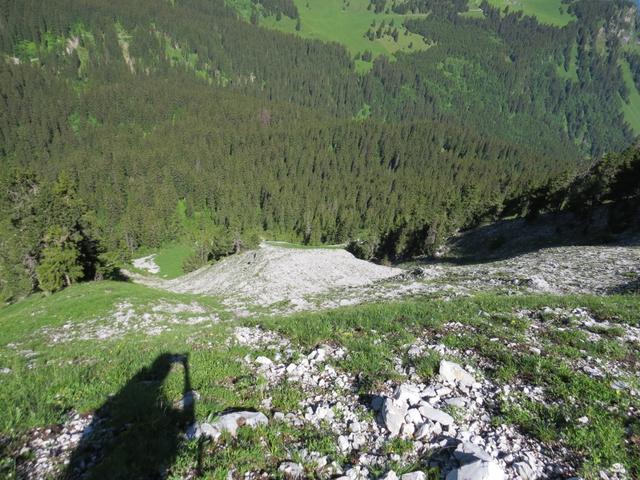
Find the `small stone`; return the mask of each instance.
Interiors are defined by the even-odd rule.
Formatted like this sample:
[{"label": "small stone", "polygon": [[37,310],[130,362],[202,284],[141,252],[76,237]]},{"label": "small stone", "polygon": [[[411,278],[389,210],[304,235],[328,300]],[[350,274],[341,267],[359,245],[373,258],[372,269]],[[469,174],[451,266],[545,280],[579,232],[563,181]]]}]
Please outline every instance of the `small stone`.
[{"label": "small stone", "polygon": [[353,435],[352,445],[353,449],[359,449],[365,445],[367,440],[366,436],[360,433],[356,433],[358,434]]},{"label": "small stone", "polygon": [[262,366],[269,366],[273,365],[273,362],[268,358],[263,356],[259,356],[255,359],[255,363],[256,363]]},{"label": "small stone", "polygon": [[521,480],[535,480],[535,475],[533,470],[529,464],[525,462],[518,462],[513,465],[515,471]]},{"label": "small stone", "polygon": [[454,457],[460,462],[464,464],[472,462],[478,460],[488,461],[492,461],[492,457],[486,453],[483,449],[477,446],[475,443],[464,442],[459,444],[454,452]]},{"label": "small stone", "polygon": [[[268,419],[262,412],[256,412],[242,411],[225,414],[217,418],[211,425],[216,431],[220,432],[227,431],[234,437],[236,436],[237,429],[242,426],[255,427],[261,425],[265,425],[268,423]],[[218,438],[215,436],[214,440]]]},{"label": "small stone", "polygon": [[404,418],[408,409],[406,402],[399,402],[390,398],[386,398],[383,405],[382,412],[382,417],[385,425],[392,436],[398,435],[404,422]]},{"label": "small stone", "polygon": [[469,387],[473,386],[475,382],[475,378],[459,365],[453,362],[442,360],[439,369],[439,376],[445,381],[453,384],[458,383],[461,385]]},{"label": "small stone", "polygon": [[196,400],[200,398],[199,394],[196,391],[193,390],[186,392],[180,400],[176,402],[176,408],[181,409],[188,408],[194,404]]},{"label": "small stone", "polygon": [[448,405],[450,405],[459,408],[465,408],[466,404],[466,402],[464,398],[460,397],[453,397],[455,398],[450,398],[444,401]]},{"label": "small stone", "polygon": [[431,435],[432,431],[432,429],[430,423],[426,422],[425,422],[417,428],[416,432],[414,433],[414,437],[417,439],[422,439]]},{"label": "small stone", "polygon": [[446,480],[505,480],[505,474],[499,465],[495,462],[486,462],[478,459],[477,461],[466,464],[457,469],[453,470],[446,475]]},{"label": "small stone", "polygon": [[401,475],[400,480],[426,480],[426,474],[420,471],[416,471],[414,472],[413,472]]},{"label": "small stone", "polygon": [[405,437],[413,437],[415,430],[415,425],[412,423],[406,423],[402,425],[401,430],[401,434]]},{"label": "small stone", "polygon": [[419,409],[421,415],[425,418],[438,423],[444,426],[452,425],[454,421],[453,417],[445,412],[426,405],[422,405]]},{"label": "small stone", "polygon": [[282,462],[279,467],[278,470],[283,473],[284,477],[292,480],[297,479],[304,478],[304,470],[303,466],[297,463],[291,462]]},{"label": "small stone", "polygon": [[422,418],[422,416],[418,408],[412,408],[410,409],[409,409],[405,417],[405,422],[410,423],[417,425],[423,423]]},{"label": "small stone", "polygon": [[347,452],[351,450],[351,446],[349,441],[347,437],[341,434],[338,438],[338,445],[339,449],[343,452]]},{"label": "small stone", "polygon": [[396,473],[392,470],[391,470],[384,475],[385,476],[380,477],[380,480],[398,480],[398,477]]},{"label": "small stone", "polygon": [[399,402],[405,402],[412,406],[420,404],[421,398],[421,394],[420,390],[416,387],[412,385],[406,384],[402,384],[396,388],[396,390],[394,393],[393,398]]}]

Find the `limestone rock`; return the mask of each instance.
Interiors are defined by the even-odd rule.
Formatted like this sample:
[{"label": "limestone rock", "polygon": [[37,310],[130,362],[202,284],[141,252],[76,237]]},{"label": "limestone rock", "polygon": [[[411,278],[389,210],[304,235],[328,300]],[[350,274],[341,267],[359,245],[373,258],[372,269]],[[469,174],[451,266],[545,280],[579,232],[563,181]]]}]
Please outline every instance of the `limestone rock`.
[{"label": "limestone rock", "polygon": [[413,472],[401,475],[400,480],[426,480],[426,474],[420,471],[415,471],[417,472]]},{"label": "limestone rock", "polygon": [[391,470],[384,475],[385,476],[380,477],[380,480],[398,480],[398,477],[396,473],[392,470]]},{"label": "limestone rock", "polygon": [[273,365],[273,362],[268,358],[264,356],[259,356],[255,359],[255,363],[256,363],[263,366],[269,366]]},{"label": "limestone rock", "polygon": [[526,462],[518,462],[513,465],[516,472],[521,480],[535,480],[536,477],[534,472],[530,465]]},{"label": "limestone rock", "polygon": [[406,402],[400,402],[390,398],[386,398],[382,408],[382,417],[385,425],[391,434],[393,436],[398,435],[403,424],[405,416],[408,410],[408,406]]},{"label": "limestone rock", "polygon": [[283,473],[284,477],[288,479],[293,480],[304,478],[305,475],[303,466],[297,463],[291,462],[282,462],[279,467],[278,470]]},{"label": "limestone rock", "polygon": [[233,412],[225,414],[219,417],[212,423],[193,424],[188,429],[186,435],[190,439],[204,437],[209,437],[216,441],[221,436],[222,432],[228,431],[234,438],[237,433],[237,429],[242,426],[255,427],[261,425],[267,425],[268,419],[262,412],[239,411],[241,412]]},{"label": "limestone rock", "polygon": [[496,462],[492,461],[489,462],[478,460],[462,466],[457,469],[453,470],[446,476],[446,480],[505,480],[506,478],[504,472]]},{"label": "limestone rock", "polygon": [[445,426],[453,425],[454,421],[453,417],[445,412],[434,408],[425,404],[420,406],[419,410],[421,415],[427,419]]},{"label": "limestone rock", "polygon": [[412,406],[420,404],[421,399],[421,394],[420,390],[416,387],[412,385],[406,384],[402,384],[396,388],[393,398],[399,402],[403,402],[407,403]]},{"label": "limestone rock", "polygon": [[463,386],[469,387],[473,386],[475,382],[475,378],[459,365],[453,362],[442,360],[439,369],[439,376],[445,381],[451,383],[458,383]]},{"label": "limestone rock", "polygon": [[473,462],[479,460],[488,461],[492,461],[492,457],[486,453],[483,449],[476,445],[472,443],[468,442],[463,442],[459,444],[454,452],[454,456],[460,463],[464,464]]}]

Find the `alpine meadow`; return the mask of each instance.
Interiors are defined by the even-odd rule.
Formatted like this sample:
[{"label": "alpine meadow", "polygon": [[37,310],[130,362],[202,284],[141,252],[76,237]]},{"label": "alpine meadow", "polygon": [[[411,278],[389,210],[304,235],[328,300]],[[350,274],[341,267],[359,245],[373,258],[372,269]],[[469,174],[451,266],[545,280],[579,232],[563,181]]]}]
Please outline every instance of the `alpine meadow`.
[{"label": "alpine meadow", "polygon": [[640,478],[640,3],[627,0],[0,0],[0,478],[10,480],[374,479],[389,480],[632,480]]}]

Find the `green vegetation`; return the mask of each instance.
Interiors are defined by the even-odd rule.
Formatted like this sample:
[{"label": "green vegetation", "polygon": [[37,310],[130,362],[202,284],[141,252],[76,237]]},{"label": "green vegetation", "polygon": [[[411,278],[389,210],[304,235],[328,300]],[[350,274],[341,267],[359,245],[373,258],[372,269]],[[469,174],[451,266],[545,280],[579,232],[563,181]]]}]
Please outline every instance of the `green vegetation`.
[{"label": "green vegetation", "polygon": [[168,279],[172,279],[182,275],[185,273],[183,266],[185,261],[193,252],[192,247],[182,244],[175,245],[169,245],[151,253],[155,253],[154,261],[160,269],[159,276]]},{"label": "green vegetation", "polygon": [[[569,5],[559,0],[487,0],[490,4],[501,10],[507,8],[511,11],[521,11],[526,15],[534,16],[544,23],[560,26],[565,26],[576,18],[568,12]],[[481,0],[470,0],[470,8],[480,8]]]},{"label": "green vegetation", "polygon": [[[420,51],[429,47],[422,36],[406,30],[403,24],[405,18],[415,17],[411,15],[402,15],[394,13],[376,13],[369,7],[369,0],[294,0],[299,12],[300,29],[296,27],[298,20],[285,18],[278,20],[274,17],[268,17],[262,20],[259,25],[298,35],[307,38],[343,44],[358,61],[357,68],[359,72],[367,72],[372,66],[371,60],[380,55],[391,56],[399,51]],[[369,31],[375,32],[382,27],[381,35],[366,36]],[[371,53],[369,60],[361,60],[366,51]],[[394,29],[399,33],[394,36]]]},{"label": "green vegetation", "polygon": [[625,119],[636,134],[640,134],[640,94],[633,79],[633,76],[628,63],[623,60],[620,64],[622,71],[625,84],[628,94],[628,98],[622,100],[623,104],[622,110],[624,114]]},{"label": "green vegetation", "polygon": [[[521,381],[544,390],[545,404],[518,397],[495,398],[499,421],[514,424],[546,442],[561,442],[583,459],[581,471],[585,478],[597,478],[597,470],[619,461],[635,475],[640,453],[631,438],[639,425],[629,424],[628,409],[639,407],[637,398],[611,388],[611,378],[591,378],[573,368],[575,358],[616,359],[623,368],[634,366],[638,355],[630,345],[617,343],[616,350],[602,349],[580,335],[570,337],[555,328],[566,324],[551,317],[541,323],[547,334],[538,339],[543,356],[530,353],[522,336],[529,324],[522,319],[515,321],[514,312],[524,309],[535,312],[545,307],[566,309],[586,308],[594,317],[640,327],[640,305],[638,296],[590,297],[503,297],[484,295],[447,301],[424,300],[354,307],[327,312],[243,321],[279,331],[303,350],[326,341],[346,348],[350,355],[336,365],[361,377],[363,393],[375,393],[384,380],[402,381],[394,366],[394,357],[403,358],[406,345],[419,338],[442,338],[443,344],[494,365],[482,372],[498,384]],[[225,341],[236,321],[214,325],[165,324],[171,328],[154,336],[132,329],[114,337],[51,341],[58,334],[73,332],[75,326],[87,328],[97,319],[109,326],[111,315],[124,303],[139,311],[150,311],[156,305],[198,302],[209,313],[228,318],[216,301],[205,297],[171,294],[123,282],[95,282],[76,286],[49,296],[37,295],[0,311],[0,365],[10,369],[0,386],[0,399],[7,407],[0,423],[0,434],[10,441],[6,450],[13,459],[29,429],[64,422],[70,409],[85,413],[100,407],[109,394],[134,388],[127,381],[169,352],[188,355],[191,386],[201,394],[194,413],[200,421],[229,407],[259,408],[266,391],[241,361],[248,352],[247,348],[227,345]],[[237,439],[225,438],[223,447],[206,445],[205,478],[216,478],[233,467],[245,471],[258,468],[274,473],[280,461],[288,458],[287,442],[303,441],[335,456],[335,441],[331,433],[307,427],[298,430],[273,420],[267,428],[243,431]],[[129,414],[147,401],[140,395],[150,395],[168,408],[182,395],[183,371],[173,367],[159,390],[143,391],[138,385],[130,398],[119,395],[117,407],[140,435],[152,434],[159,420],[144,414],[133,420]],[[269,393],[277,410],[294,411],[302,397],[297,384],[284,382]],[[177,451],[170,471],[176,478],[195,466],[199,447],[188,442]],[[149,458],[135,437],[122,438],[130,452],[118,450],[109,462],[125,461],[132,455]],[[428,382],[439,359],[427,356],[417,360],[416,369]],[[465,334],[451,332],[447,324],[452,318],[466,327]],[[389,443],[388,452],[401,452],[408,446],[400,440]],[[13,462],[4,463],[3,475],[11,479]],[[590,419],[589,428],[583,427],[576,419],[585,415]],[[522,347],[506,348],[506,342],[515,342]],[[86,381],[100,377],[100,382]]]}]

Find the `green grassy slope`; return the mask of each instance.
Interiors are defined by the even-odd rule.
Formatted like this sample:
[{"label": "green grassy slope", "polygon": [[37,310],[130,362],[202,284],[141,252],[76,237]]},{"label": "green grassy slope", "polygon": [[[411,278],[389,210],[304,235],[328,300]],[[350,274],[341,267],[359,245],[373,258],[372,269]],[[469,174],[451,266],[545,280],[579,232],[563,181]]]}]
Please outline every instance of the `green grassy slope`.
[{"label": "green grassy slope", "polygon": [[[266,18],[261,21],[262,26],[300,35],[306,38],[342,43],[354,56],[367,51],[371,51],[374,57],[381,55],[387,55],[391,56],[398,51],[416,51],[428,48],[422,36],[411,33],[405,34],[405,30],[402,24],[405,18],[411,17],[392,13],[384,13],[376,14],[367,8],[369,0],[352,0],[348,2],[341,0],[294,0],[299,12],[301,26],[300,30],[296,31],[296,21],[285,17],[278,21],[273,17]],[[370,27],[374,32],[383,20],[388,24],[393,21],[400,34],[396,43],[391,36],[385,35],[378,39],[371,41],[365,36]],[[358,61],[358,71],[365,71],[370,67],[370,63]],[[372,26],[375,21],[377,27]]]},{"label": "green grassy slope", "polygon": [[622,109],[626,121],[628,122],[635,134],[640,134],[640,94],[636,88],[628,62],[624,59],[621,63],[624,81],[629,93],[629,98],[628,102],[622,101]]},{"label": "green grassy slope", "polygon": [[[522,10],[524,14],[537,17],[541,22],[553,25],[564,26],[576,18],[566,12],[566,5],[563,5],[561,0],[489,0],[489,3],[501,9],[508,8],[513,11],[516,10]],[[471,12],[478,12],[479,5],[482,0],[469,0],[469,6]]]},{"label": "green grassy slope", "polygon": [[[640,453],[629,440],[639,426],[628,424],[627,411],[640,405],[625,391],[611,389],[611,378],[590,378],[574,366],[581,359],[591,357],[633,365],[638,355],[619,337],[621,328],[611,329],[594,341],[581,330],[568,329],[565,321],[550,314],[543,317],[543,329],[535,328],[542,355],[533,354],[526,345],[531,320],[515,313],[524,310],[536,312],[548,307],[566,309],[585,308],[598,318],[639,327],[640,296],[593,297],[589,296],[567,297],[540,296],[514,297],[487,295],[449,300],[418,300],[345,308],[329,312],[301,314],[290,317],[229,320],[215,300],[194,296],[170,294],[127,283],[101,282],[75,286],[52,296],[34,296],[18,304],[0,309],[0,367],[11,369],[1,375],[0,402],[4,405],[0,423],[0,436],[5,438],[5,454],[0,466],[0,477],[13,478],[16,457],[28,429],[64,422],[68,411],[88,412],[100,406],[111,394],[123,388],[131,377],[165,353],[188,354],[192,386],[200,393],[195,416],[201,420],[228,407],[261,408],[261,400],[271,395],[279,409],[295,409],[303,394],[296,383],[285,383],[272,392],[243,363],[248,347],[226,345],[232,328],[238,324],[255,325],[282,333],[303,355],[319,343],[327,342],[344,347],[350,354],[334,366],[360,377],[362,394],[376,392],[386,380],[403,381],[394,364],[397,357],[415,367],[425,382],[434,374],[439,358],[407,358],[406,345],[421,338],[431,338],[459,352],[472,352],[492,367],[483,369],[482,374],[499,385],[523,381],[543,389],[549,404],[497,399],[497,421],[515,425],[544,442],[564,444],[579,454],[583,462],[580,468],[586,478],[597,478],[597,471],[619,461],[629,469],[638,464]],[[239,475],[258,468],[275,475],[280,462],[289,458],[288,442],[303,441],[341,461],[333,433],[308,427],[293,430],[282,422],[270,422],[268,427],[245,432],[236,440],[227,439],[222,449],[213,444],[205,447],[204,464],[205,478],[224,478],[233,467]],[[90,328],[97,317],[109,327],[113,310],[125,301],[140,313],[130,321],[138,321],[160,304],[199,304],[208,314],[220,315],[222,322],[194,325],[169,323],[169,329],[152,335],[132,330],[116,338],[52,341],[55,332],[70,332],[79,327]],[[152,433],[157,426],[138,420],[126,426],[137,435],[121,437],[127,454],[154,461],[139,436]],[[179,450],[169,478],[181,478],[193,468],[199,454],[197,446],[188,442]],[[181,396],[182,372],[174,368],[156,395],[168,407]],[[125,419],[140,400],[138,396],[121,405]],[[462,336],[446,326],[453,318],[466,327]],[[575,420],[584,415],[591,419],[588,432]],[[259,350],[251,355],[275,353]],[[464,362],[474,361],[466,353]]]}]

